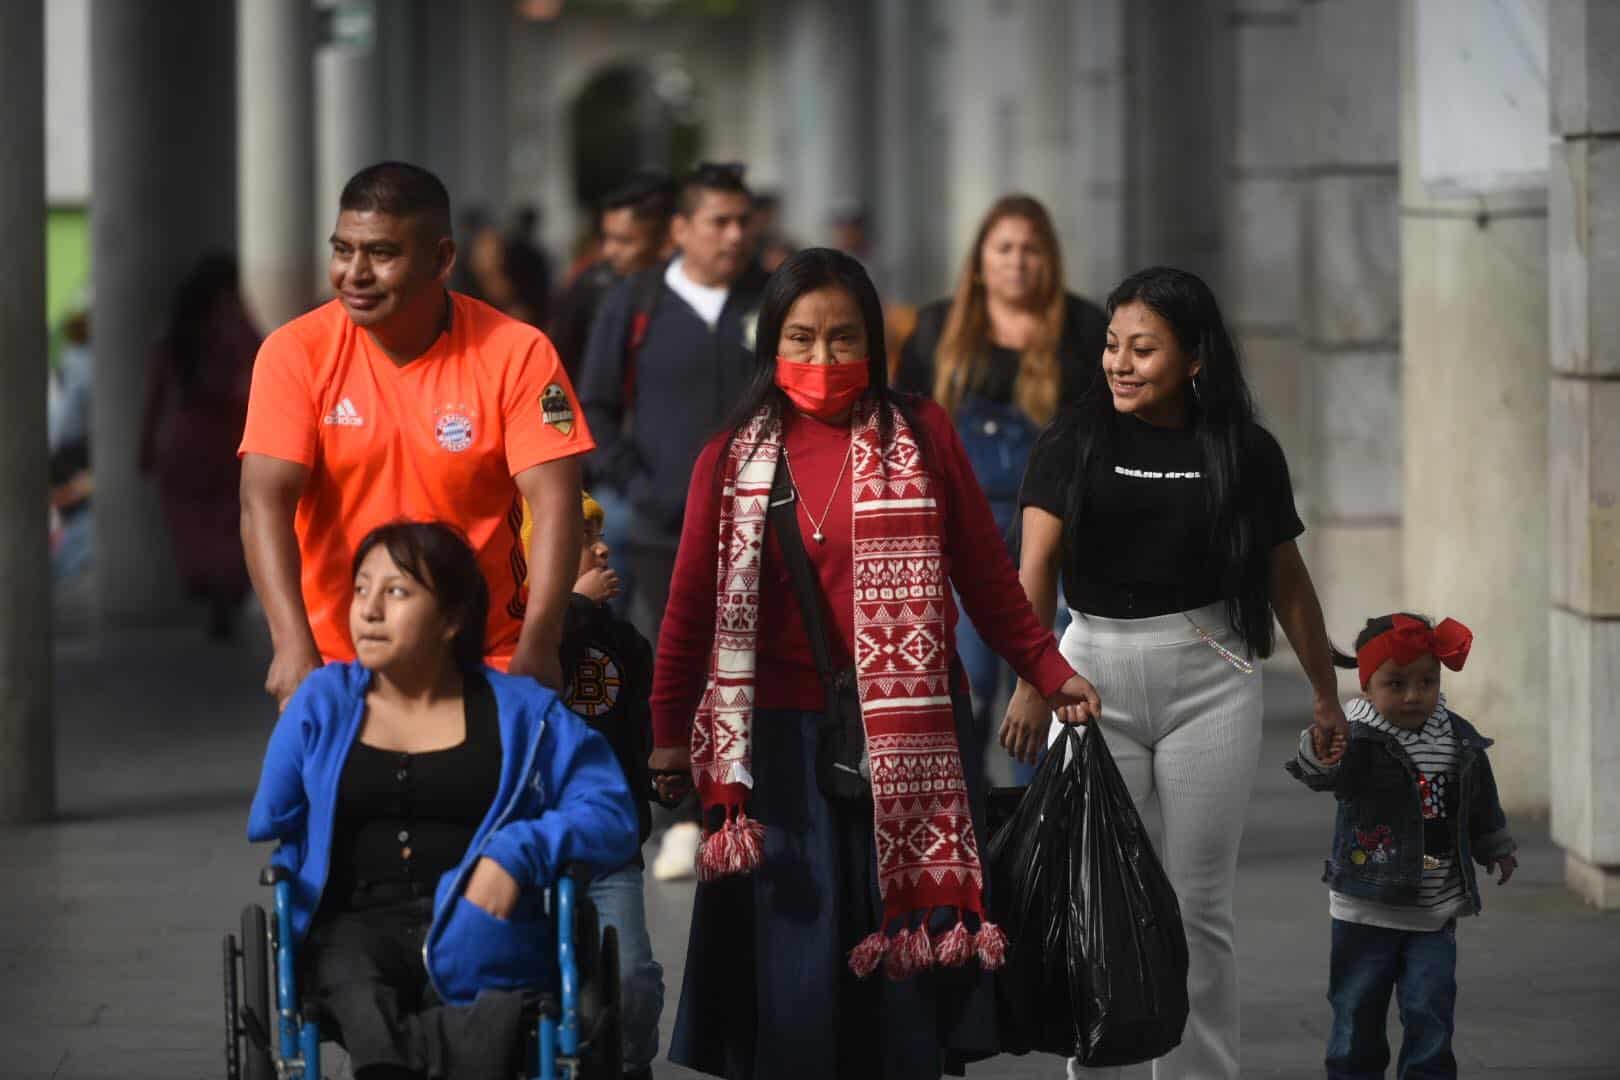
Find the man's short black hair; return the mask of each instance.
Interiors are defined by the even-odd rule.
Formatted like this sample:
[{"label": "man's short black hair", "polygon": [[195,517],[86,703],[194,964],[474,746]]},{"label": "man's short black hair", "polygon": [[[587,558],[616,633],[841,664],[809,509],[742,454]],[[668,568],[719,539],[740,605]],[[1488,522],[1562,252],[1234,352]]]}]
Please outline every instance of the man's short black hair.
[{"label": "man's short black hair", "polygon": [[438,177],[426,169],[404,162],[386,161],[365,168],[348,180],[340,196],[340,210],[379,213],[397,217],[422,217],[438,237],[449,237],[451,233],[451,205],[447,190]]},{"label": "man's short black hair", "polygon": [[652,170],[641,170],[633,174],[622,184],[607,194],[601,202],[601,210],[605,212],[629,209],[637,220],[653,222],[661,226],[666,224],[675,211],[677,192],[675,181],[666,173]]},{"label": "man's short black hair", "polygon": [[720,163],[702,162],[695,166],[680,182],[679,203],[679,213],[689,218],[697,209],[705,192],[718,192],[740,195],[752,201],[752,194],[744,181],[746,167],[739,163]]}]

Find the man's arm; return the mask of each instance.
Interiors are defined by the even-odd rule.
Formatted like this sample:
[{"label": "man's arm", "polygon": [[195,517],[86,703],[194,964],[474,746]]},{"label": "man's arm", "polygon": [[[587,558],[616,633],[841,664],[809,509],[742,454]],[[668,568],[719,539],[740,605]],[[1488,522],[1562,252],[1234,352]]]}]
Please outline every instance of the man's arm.
[{"label": "man's arm", "polygon": [[315,644],[301,590],[301,561],[294,523],[297,506],[310,470],[305,465],[251,452],[244,455],[240,492],[242,537],[250,579],[267,617],[274,653],[264,687],[282,709],[305,677],[322,664]]},{"label": "man's arm", "polygon": [[626,367],[626,347],[632,315],[629,282],[620,282],[607,292],[591,326],[576,383],[579,400],[597,447],[590,459],[591,482],[626,491],[631,479],[639,470],[635,449],[627,435],[625,420],[628,407],[624,394]]},{"label": "man's arm", "polygon": [[523,625],[509,669],[512,674],[528,675],[559,692],[564,688],[559,654],[564,618],[578,569],[584,536],[581,506],[580,464],[577,455],[552,460],[522,471],[514,478],[520,493],[529,505],[535,525],[528,550],[529,594]]}]

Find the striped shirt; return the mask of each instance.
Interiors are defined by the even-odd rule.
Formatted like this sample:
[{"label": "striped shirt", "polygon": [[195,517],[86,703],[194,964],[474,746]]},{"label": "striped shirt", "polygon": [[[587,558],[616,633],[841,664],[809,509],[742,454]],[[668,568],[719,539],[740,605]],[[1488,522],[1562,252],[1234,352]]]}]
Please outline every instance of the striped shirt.
[{"label": "striped shirt", "polygon": [[[1408,731],[1386,721],[1365,697],[1354,699],[1345,706],[1346,718],[1392,736],[1403,748],[1420,776],[1420,800],[1426,825],[1454,829],[1448,814],[1460,812],[1454,805],[1458,778],[1458,745],[1443,694],[1437,707],[1420,730]],[[1409,931],[1434,931],[1469,910],[1469,900],[1454,849],[1426,861],[1416,904],[1389,904],[1330,892],[1330,914],[1342,921]],[[1299,760],[1304,771],[1320,774],[1332,771],[1317,760],[1311,745],[1309,728],[1301,734]]]}]

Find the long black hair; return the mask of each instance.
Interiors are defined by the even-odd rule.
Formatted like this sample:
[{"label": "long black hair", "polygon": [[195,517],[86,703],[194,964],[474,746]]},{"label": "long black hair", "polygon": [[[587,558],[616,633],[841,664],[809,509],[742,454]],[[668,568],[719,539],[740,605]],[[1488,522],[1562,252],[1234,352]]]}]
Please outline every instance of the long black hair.
[{"label": "long black hair", "polygon": [[459,628],[450,645],[457,667],[465,673],[477,672],[483,665],[486,626],[490,602],[488,587],[471,546],[460,531],[443,522],[397,521],[377,527],[365,536],[356,549],[351,572],[353,578],[373,548],[384,546],[397,567],[432,593],[442,614],[448,619],[459,621]]},{"label": "long black hair", "polygon": [[869,384],[863,399],[877,403],[880,438],[886,447],[893,435],[895,414],[904,417],[927,461],[929,456],[925,434],[917,420],[910,396],[897,393],[889,387],[883,309],[877,290],[859,260],[831,248],[808,248],[790,255],[766,282],[755,335],[753,372],[728,423],[727,447],[761,409],[778,421],[791,403],[775,381],[777,351],[782,328],[794,303],[803,295],[829,286],[844,289],[854,298],[861,313],[869,349]]},{"label": "long black hair", "polygon": [[[1130,303],[1141,303],[1167,322],[1181,348],[1199,368],[1187,389],[1189,423],[1201,452],[1211,523],[1211,549],[1231,625],[1255,657],[1269,657],[1274,645],[1273,617],[1269,598],[1270,546],[1258,484],[1248,470],[1248,449],[1254,445],[1255,406],[1237,353],[1213,293],[1204,281],[1192,273],[1168,267],[1151,267],[1129,275],[1107,298],[1107,315]],[[1078,452],[1066,502],[1064,541],[1067,548],[1085,542],[1079,531],[1095,469],[1112,461],[1118,420],[1107,380],[1102,376],[1100,364],[1083,395],[1055,420],[1042,439],[1074,439]]]}]

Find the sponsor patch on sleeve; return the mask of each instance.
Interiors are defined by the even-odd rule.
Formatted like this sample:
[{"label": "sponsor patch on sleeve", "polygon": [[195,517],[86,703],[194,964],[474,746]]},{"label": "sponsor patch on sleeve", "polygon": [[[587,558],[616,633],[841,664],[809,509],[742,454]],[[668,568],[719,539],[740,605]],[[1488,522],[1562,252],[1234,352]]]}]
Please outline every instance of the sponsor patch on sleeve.
[{"label": "sponsor patch on sleeve", "polygon": [[575,422],[573,406],[568,394],[561,384],[555,382],[546,386],[541,395],[539,403],[543,422],[565,436],[572,432]]}]

